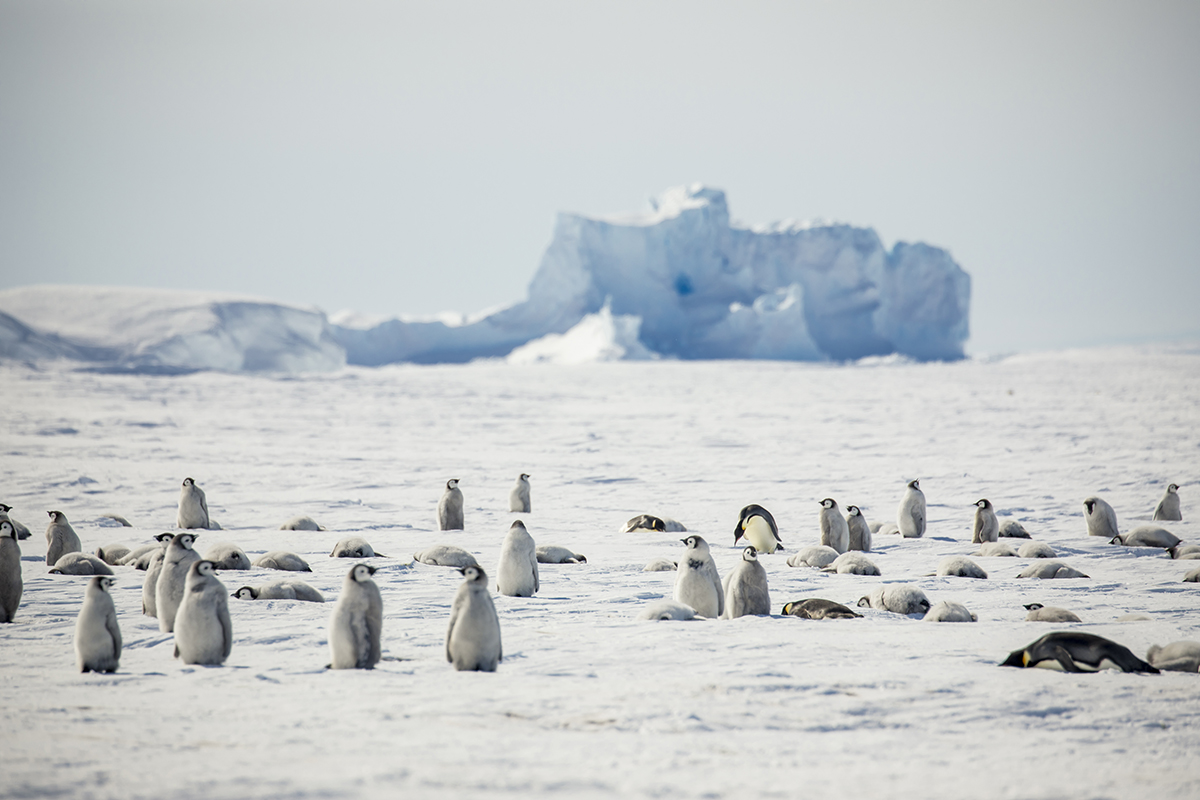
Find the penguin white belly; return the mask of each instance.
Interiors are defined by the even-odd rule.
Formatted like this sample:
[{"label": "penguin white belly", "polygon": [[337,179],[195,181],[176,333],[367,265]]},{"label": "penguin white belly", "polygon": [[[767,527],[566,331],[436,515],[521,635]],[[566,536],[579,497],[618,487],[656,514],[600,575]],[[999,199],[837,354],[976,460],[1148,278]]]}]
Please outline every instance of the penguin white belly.
[{"label": "penguin white belly", "polygon": [[111,661],[115,655],[114,641],[106,626],[106,609],[96,603],[93,607],[85,607],[80,613],[77,624],[75,644],[81,667],[85,664],[94,664],[103,667],[105,661]]},{"label": "penguin white belly", "polygon": [[696,569],[681,569],[675,585],[674,596],[675,600],[690,606],[694,609],[697,615],[709,618],[718,618],[719,611],[718,589],[707,575]]},{"label": "penguin white belly", "polygon": [[180,659],[185,664],[220,664],[225,660],[224,645],[224,630],[217,616],[204,608],[185,603],[181,607],[175,621],[175,639]]},{"label": "penguin white belly", "polygon": [[774,553],[777,547],[777,542],[767,522],[762,517],[754,516],[746,523],[743,534],[744,538],[761,553]]}]

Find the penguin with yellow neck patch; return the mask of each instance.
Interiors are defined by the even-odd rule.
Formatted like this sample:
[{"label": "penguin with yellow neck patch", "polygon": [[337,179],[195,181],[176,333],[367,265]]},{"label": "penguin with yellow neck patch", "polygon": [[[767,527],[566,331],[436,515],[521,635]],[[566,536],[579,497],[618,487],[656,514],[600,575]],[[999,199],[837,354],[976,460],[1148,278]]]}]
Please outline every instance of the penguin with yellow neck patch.
[{"label": "penguin with yellow neck patch", "polygon": [[741,509],[738,522],[735,528],[734,545],[743,537],[760,553],[772,553],[776,551],[785,549],[780,539],[776,523],[769,511],[757,504],[751,504]]},{"label": "penguin with yellow neck patch", "polygon": [[1128,648],[1100,636],[1079,632],[1054,632],[1040,638],[1024,648],[1012,652],[1001,665],[1024,668],[1037,667],[1073,673],[1094,672],[1106,669],[1117,669],[1123,672],[1158,673],[1158,669],[1135,656]]}]

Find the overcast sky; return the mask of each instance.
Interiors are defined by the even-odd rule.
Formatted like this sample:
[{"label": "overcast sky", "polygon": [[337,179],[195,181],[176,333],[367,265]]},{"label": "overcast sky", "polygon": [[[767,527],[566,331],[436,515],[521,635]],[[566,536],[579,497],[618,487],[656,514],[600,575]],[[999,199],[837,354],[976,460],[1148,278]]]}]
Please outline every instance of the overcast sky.
[{"label": "overcast sky", "polygon": [[1200,335],[1200,3],[528,2],[433,3],[297,2],[0,2],[0,289],[35,283],[86,283],[234,291],[323,308],[385,313],[471,312],[523,298],[561,210],[595,214],[636,210],[668,186],[699,181],[725,190],[734,219],[749,223],[820,217],[874,227],[885,242],[924,241],[947,249],[973,279],[970,353],[989,353]]}]

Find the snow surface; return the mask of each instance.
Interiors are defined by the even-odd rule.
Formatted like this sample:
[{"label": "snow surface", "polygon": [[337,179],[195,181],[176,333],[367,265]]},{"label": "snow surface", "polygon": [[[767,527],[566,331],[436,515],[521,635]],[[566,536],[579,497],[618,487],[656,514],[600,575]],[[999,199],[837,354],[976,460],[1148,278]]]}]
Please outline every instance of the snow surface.
[{"label": "snow surface", "polygon": [[[930,364],[875,359],[846,366],[781,362],[620,362],[580,366],[479,364],[345,369],[306,377],[209,373],[171,377],[76,372],[62,365],[0,364],[3,492],[15,518],[39,530],[50,508],[65,512],[89,551],[114,541],[136,544],[172,527],[181,479],[195,477],[225,531],[200,532],[199,547],[232,540],[253,557],[270,549],[295,549],[314,566],[305,576],[331,602],[230,601],[235,646],[224,668],[185,667],[172,657],[172,638],[139,612],[143,573],[118,566],[115,599],[126,647],[115,676],[75,673],[71,638],[87,578],[47,575],[39,536],[22,543],[25,595],[14,625],[0,625],[0,795],[137,798],[344,797],[636,797],[1193,798],[1200,795],[1200,675],[1066,674],[998,667],[1008,653],[1055,629],[1078,629],[1108,636],[1143,656],[1151,645],[1200,638],[1200,585],[1179,582],[1195,562],[1173,561],[1157,550],[1114,546],[1086,535],[1081,499],[1097,493],[1115,506],[1122,532],[1146,523],[1167,482],[1179,483],[1185,521],[1165,526],[1190,543],[1200,534],[1200,348],[1123,348]],[[444,661],[444,634],[459,575],[451,569],[409,563],[409,554],[440,542],[475,552],[494,579],[512,480],[531,473],[533,514],[520,515],[539,544],[560,544],[588,557],[585,565],[541,565],[542,589],[533,599],[497,598],[506,656],[495,674],[457,673]],[[675,572],[641,572],[656,557],[678,558],[680,534],[618,533],[622,522],[642,511],[674,517],[709,540],[722,575],[741,557],[731,535],[739,508],[754,501],[772,510],[788,550],[764,557],[775,617],[639,623],[638,612],[671,593]],[[881,577],[826,574],[785,564],[786,555],[818,541],[818,503],[825,496],[861,507],[868,520],[892,521],[906,479],[918,476],[928,499],[929,533],[921,540],[876,535],[872,554]],[[333,543],[348,535],[361,535],[388,558],[371,558],[384,598],[384,661],[373,671],[328,671],[327,620],[352,560],[328,558]],[[969,555],[974,500],[986,497],[1091,579],[1015,580],[1025,558],[979,558],[988,580],[926,576],[945,555]],[[810,621],[776,615],[786,601],[818,596],[852,605],[875,586],[907,582],[977,613],[978,623],[933,623],[864,608],[862,620]],[[462,479],[467,530],[435,531],[436,500],[448,477]],[[1023,621],[1032,601],[1074,610],[1085,622],[1063,626]],[[228,590],[294,575],[257,570],[220,574]],[[298,512],[312,515],[328,532],[275,530]],[[115,511],[136,527],[115,529],[101,515]]]}]

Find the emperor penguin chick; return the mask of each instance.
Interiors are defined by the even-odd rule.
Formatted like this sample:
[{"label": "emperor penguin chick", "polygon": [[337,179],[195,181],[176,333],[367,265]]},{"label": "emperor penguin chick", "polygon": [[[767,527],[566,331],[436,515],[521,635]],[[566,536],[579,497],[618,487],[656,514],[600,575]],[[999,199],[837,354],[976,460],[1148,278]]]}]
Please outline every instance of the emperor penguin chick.
[{"label": "emperor penguin chick", "polygon": [[64,554],[72,552],[82,552],[81,541],[69,523],[65,515],[59,511],[49,511],[50,522],[46,531],[47,548],[46,562],[48,567],[53,567]]},{"label": "emperor penguin chick", "polygon": [[157,544],[151,552],[146,568],[146,575],[143,587],[143,614],[152,617],[158,617],[157,611],[156,596],[158,579],[161,574],[167,546],[175,534],[163,533],[155,537]]},{"label": "emperor penguin chick", "polygon": [[535,542],[520,519],[512,523],[502,545],[497,573],[497,588],[500,593],[507,596],[522,597],[532,597],[540,588]]},{"label": "emperor penguin chick", "polygon": [[897,524],[901,535],[905,538],[921,538],[926,530],[926,504],[925,497],[919,486],[919,480],[915,479],[908,482],[906,490],[898,508],[897,517]]},{"label": "emperor penguin chick", "polygon": [[743,548],[742,559],[724,580],[724,607],[722,618],[729,619],[749,615],[770,616],[770,606],[767,576],[765,569],[757,559],[757,551],[752,545]]},{"label": "emperor penguin chick", "polygon": [[111,673],[117,670],[122,647],[122,638],[117,619],[114,603],[109,591],[116,581],[112,577],[97,576],[92,578],[86,589],[83,605],[77,619],[74,642],[79,670],[84,673],[89,671]]},{"label": "emperor penguin chick", "polygon": [[872,544],[872,533],[870,527],[857,506],[851,505],[847,507],[847,516],[846,520],[849,534],[849,540],[848,549],[852,551],[870,552]]},{"label": "emperor penguin chick", "polygon": [[975,502],[976,509],[974,519],[972,543],[979,544],[987,542],[997,542],[999,537],[999,523],[992,504],[988,499],[981,499]]},{"label": "emperor penguin chick", "polygon": [[527,513],[531,513],[531,503],[529,477],[527,473],[522,473],[517,479],[515,484],[510,493],[509,501],[510,507],[510,512]]},{"label": "emperor penguin chick", "polygon": [[691,535],[680,541],[685,544],[685,555],[679,562],[673,597],[676,601],[692,607],[698,616],[717,618],[724,612],[724,594],[721,580],[707,542],[699,535]]},{"label": "emperor penguin chick", "polygon": [[172,632],[177,611],[184,596],[186,581],[191,565],[200,560],[200,556],[192,547],[197,536],[193,533],[178,533],[173,536],[164,553],[163,564],[156,583],[155,594],[156,614],[159,620],[161,632]]},{"label": "emperor penguin chick", "polygon": [[31,534],[27,526],[10,517],[8,512],[12,510],[12,507],[4,503],[0,503],[0,521],[7,520],[11,522],[16,532],[17,539],[20,540],[31,538]]},{"label": "emperor penguin chick", "polygon": [[1117,518],[1113,507],[1101,498],[1093,496],[1084,500],[1085,516],[1089,536],[1102,536],[1110,540],[1118,535]]},{"label": "emperor penguin chick", "polygon": [[342,592],[335,605],[329,624],[329,640],[332,656],[330,667],[334,669],[372,669],[381,659],[382,598],[378,587],[371,577],[376,571],[374,567],[359,563],[350,569],[344,581]]},{"label": "emperor penguin chick", "polygon": [[832,548],[840,554],[845,553],[849,548],[849,530],[847,522],[842,516],[835,500],[831,498],[826,498],[820,502],[821,508],[819,520],[821,535],[821,544]]},{"label": "emperor penguin chick", "polygon": [[215,576],[215,564],[206,560],[191,561],[186,578],[186,589],[175,620],[175,654],[185,664],[220,665],[229,657],[232,645],[232,627],[228,608],[226,588]]},{"label": "emperor penguin chick", "polygon": [[192,478],[188,477],[183,481],[178,504],[177,527],[184,529],[210,529],[210,520],[205,493],[197,486]]},{"label": "emperor penguin chick", "polygon": [[459,479],[452,479],[447,482],[445,490],[439,501],[437,511],[440,530],[464,530],[463,496],[461,491],[458,487]]},{"label": "emperor penguin chick", "polygon": [[21,554],[17,532],[11,521],[6,519],[0,522],[0,623],[11,623],[19,606],[23,591],[23,582],[21,566]]},{"label": "emperor penguin chick", "polygon": [[1167,488],[1162,498],[1156,506],[1152,519],[1163,521],[1182,521],[1180,501],[1178,494],[1179,485],[1170,483]]},{"label": "emperor penguin chick", "polygon": [[502,656],[501,636],[497,613],[487,587],[487,576],[481,566],[467,566],[460,569],[465,579],[458,589],[452,605],[446,641],[446,658],[459,671],[483,671],[494,672]]},{"label": "emperor penguin chick", "polygon": [[750,504],[740,510],[738,523],[735,527],[735,534],[734,545],[744,536],[750,545],[754,546],[757,552],[770,554],[784,549],[783,545],[779,536],[777,524],[769,511],[757,504]]}]

